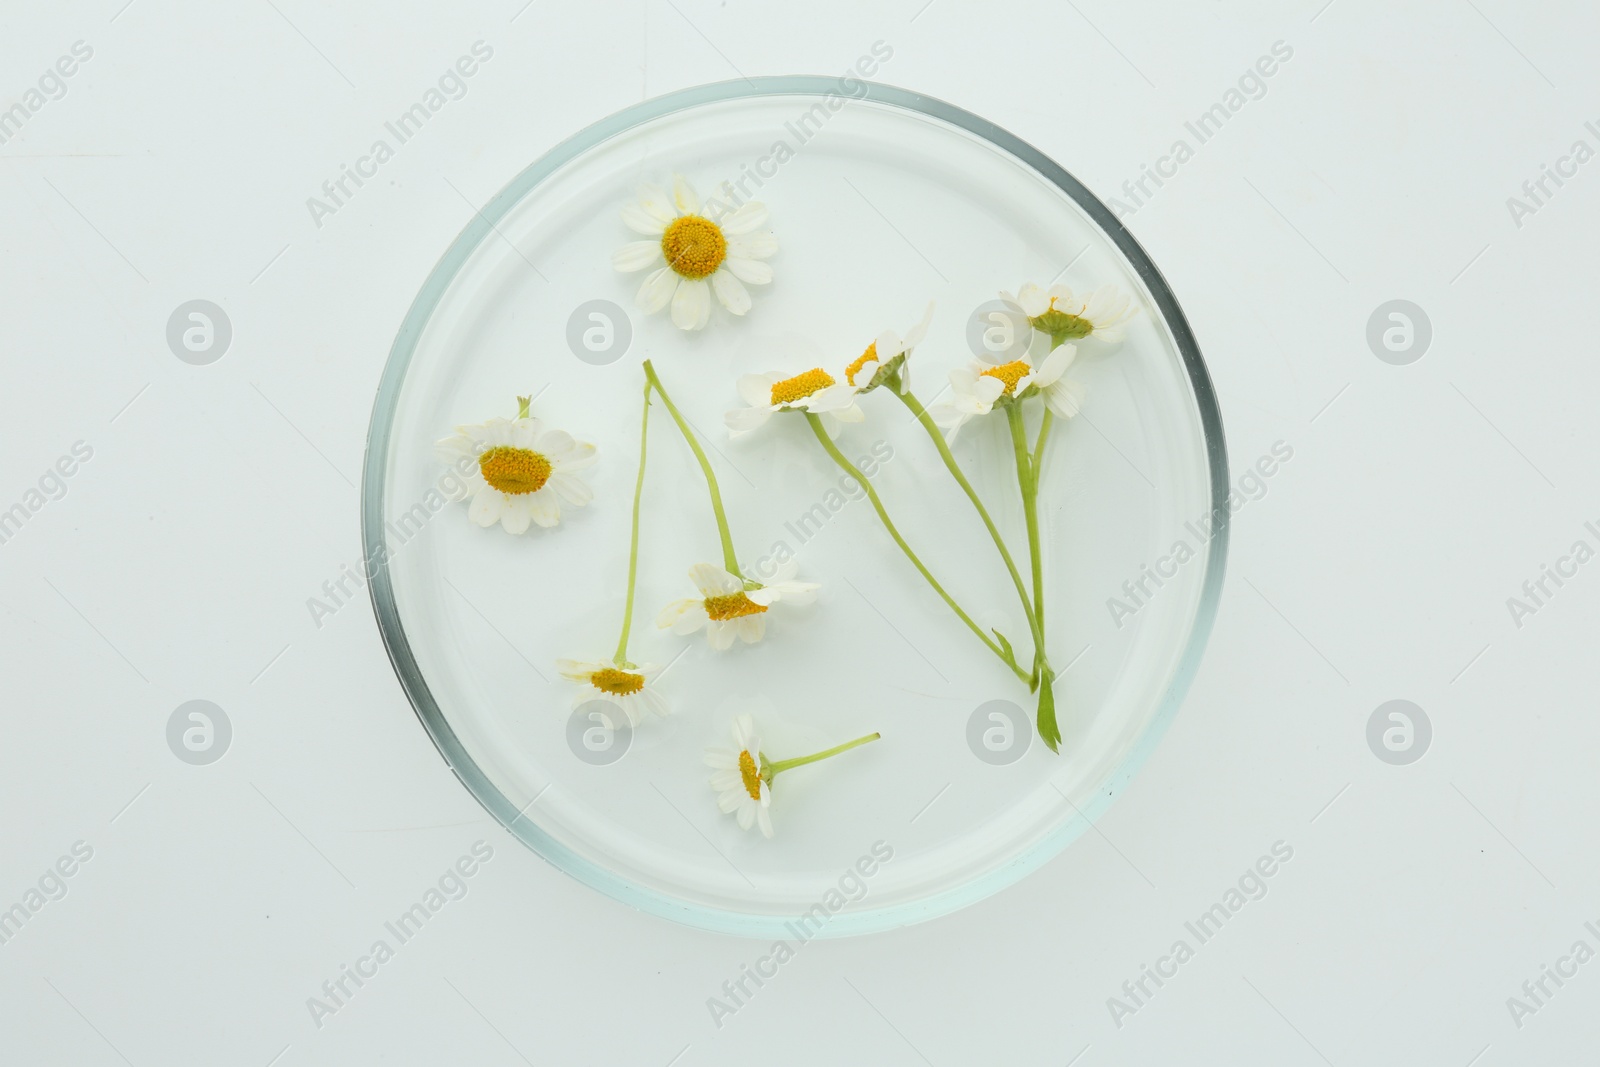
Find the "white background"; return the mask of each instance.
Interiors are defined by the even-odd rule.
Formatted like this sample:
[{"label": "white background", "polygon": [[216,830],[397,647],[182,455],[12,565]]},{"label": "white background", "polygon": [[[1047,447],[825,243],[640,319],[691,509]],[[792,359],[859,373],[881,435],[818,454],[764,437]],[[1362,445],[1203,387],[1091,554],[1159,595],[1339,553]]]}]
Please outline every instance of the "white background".
[{"label": "white background", "polygon": [[[1591,655],[1600,565],[1585,566],[1518,628],[1505,602],[1600,520],[1594,477],[1593,233],[1600,163],[1582,168],[1518,226],[1505,202],[1600,120],[1590,53],[1597,20],[1584,6],[1478,0],[1208,4],[746,3],[321,4],[298,0],[117,0],[14,8],[0,37],[0,106],[9,106],[80,39],[94,55],[0,152],[4,388],[0,509],[16,503],[80,439],[94,455],[0,550],[7,731],[0,749],[0,908],[82,840],[94,855],[0,952],[0,1062],[22,1064],[1080,1064],[1498,1064],[1574,1062],[1590,1048],[1600,965],[1591,961],[1516,1024],[1506,1002],[1600,923]],[[396,326],[425,274],[481,201],[557,140],[645,96],[741,75],[842,72],[880,39],[895,50],[878,78],[960,104],[1032,141],[1105,197],[1136,177],[1279,40],[1294,56],[1127,221],[1187,309],[1217,384],[1236,473],[1283,439],[1295,455],[1236,519],[1220,621],[1196,685],[1160,750],[1097,829],[1021,885],[955,916],[881,936],[808,945],[719,1029],[705,1003],[766,948],[637,915],[564,877],[499,830],[450,774],[403,700],[363,596],[316,629],[304,602],[359,554],[356,487],[371,399]],[[479,39],[495,59],[338,214],[315,227],[304,202]],[[447,908],[319,1029],[305,1003],[480,838],[495,856]],[[1107,1004],[1279,840],[1294,859],[1120,1027]],[[191,367],[166,347],[168,315],[196,297],[225,307],[235,339],[220,363]],[[225,708],[235,737],[220,763],[189,767],[166,747],[167,717],[197,697]],[[1373,309],[1396,297],[1420,304],[1434,328],[1426,356],[1405,367],[1379,361],[1365,340]],[[1434,725],[1424,759],[1391,767],[1367,747],[1368,716],[1395,697],[1416,701]]]}]

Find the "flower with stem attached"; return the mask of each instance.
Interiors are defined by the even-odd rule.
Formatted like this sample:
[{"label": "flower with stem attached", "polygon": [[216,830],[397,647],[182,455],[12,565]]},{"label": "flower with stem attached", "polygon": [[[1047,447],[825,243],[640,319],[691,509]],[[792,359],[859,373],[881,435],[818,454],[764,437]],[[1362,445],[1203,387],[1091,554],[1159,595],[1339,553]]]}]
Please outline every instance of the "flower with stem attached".
[{"label": "flower with stem attached", "polygon": [[789,378],[778,372],[742,376],[737,383],[738,392],[747,406],[727,411],[725,421],[731,436],[738,436],[760,427],[776,412],[794,410],[828,416],[831,431],[843,424],[863,421],[866,416],[856,402],[856,389],[849,384],[839,382],[819,366]]},{"label": "flower with stem attached", "polygon": [[712,564],[703,563],[692,566],[688,574],[701,595],[696,598],[685,598],[672,602],[657,617],[657,626],[686,636],[705,628],[712,649],[723,651],[731,647],[736,638],[749,645],[760,641],[765,635],[767,611],[781,601],[799,607],[812,601],[819,584],[795,581],[796,565],[790,559],[779,566],[776,580],[764,585],[746,581]]},{"label": "flower with stem attached", "polygon": [[762,751],[754,722],[749,713],[735,716],[732,724],[733,748],[711,748],[706,751],[705,762],[716,771],[710,780],[711,787],[718,795],[718,806],[725,814],[734,814],[740,828],[746,830],[758,825],[763,835],[770,839],[774,833],[770,812],[773,780],[782,772],[822,760],[879,739],[882,735],[876,732],[810,755],[786,760],[770,761]]},{"label": "flower with stem attached", "polygon": [[563,676],[581,684],[573,699],[574,708],[598,699],[619,707],[632,726],[638,726],[645,710],[664,717],[670,709],[666,699],[651,686],[661,668],[653,664],[633,664],[627,657],[635,597],[640,535],[640,514],[648,448],[648,422],[651,386],[647,377],[644,391],[639,464],[632,510],[631,538],[625,604],[620,634],[615,652],[610,662],[561,659],[555,664]]},{"label": "flower with stem attached", "polygon": [[564,678],[581,684],[572,701],[574,708],[596,700],[612,704],[621,710],[631,726],[638,726],[646,711],[664,717],[671,711],[668,702],[652,684],[662,668],[655,664],[640,664],[558,659],[555,664]]},{"label": "flower with stem attached", "polygon": [[1113,284],[1106,284],[1086,294],[1075,293],[1068,285],[1054,285],[1047,290],[1032,282],[1022,286],[1015,296],[1007,292],[1000,292],[1001,299],[1028,319],[1033,328],[1051,338],[1051,347],[1057,347],[1068,341],[1090,337],[1107,342],[1121,341],[1125,332],[1125,323],[1137,313],[1138,308],[1129,295]]},{"label": "flower with stem attached", "polygon": [[795,565],[791,559],[780,564],[775,581],[765,584],[741,579],[738,561],[718,483],[710,463],[693,430],[669,396],[650,360],[643,363],[648,382],[662,401],[698,463],[706,483],[722,549],[723,567],[701,563],[690,569],[690,576],[702,595],[698,598],[686,598],[669,605],[658,618],[658,625],[684,635],[705,627],[712,647],[725,651],[737,637],[749,644],[761,640],[765,632],[765,613],[781,599],[797,605],[809,602],[819,585],[794,581]]},{"label": "flower with stem attached", "polygon": [[884,331],[853,361],[844,369],[846,383],[859,395],[867,393],[880,386],[898,380],[901,369],[912,350],[924,339],[935,305],[930,301],[921,320],[902,337],[891,330]]},{"label": "flower with stem attached", "polygon": [[950,401],[935,406],[930,412],[935,421],[946,430],[947,438],[953,440],[963,425],[972,418],[988,414],[997,405],[1004,405],[1034,395],[1042,395],[1049,410],[1060,417],[1070,418],[1082,408],[1083,386],[1063,376],[1077,355],[1075,345],[1065,345],[1055,349],[1037,363],[1028,356],[996,365],[973,361],[966,367],[953,369],[949,375],[953,396]]},{"label": "flower with stem attached", "polygon": [[764,261],[777,251],[777,240],[771,233],[760,232],[769,219],[765,205],[752,200],[714,219],[707,216],[693,187],[682,175],[674,175],[672,195],[649,183],[640,188],[637,200],[626,205],[621,213],[626,226],[649,239],[624,244],[613,256],[613,266],[622,273],[654,268],[637,291],[636,303],[645,313],[654,313],[671,304],[671,321],[682,330],[702,330],[710,321],[712,293],[731,314],[742,316],[752,307],[746,284],[763,285],[772,281],[772,270]]},{"label": "flower with stem attached", "polygon": [[575,507],[590,503],[593,493],[573,472],[593,464],[596,451],[594,445],[576,441],[567,432],[548,428],[540,419],[529,416],[529,398],[519,397],[519,411],[516,419],[494,418],[480,424],[459,426],[455,434],[436,443],[442,459],[454,466],[466,457],[476,461],[466,475],[462,499],[470,499],[468,517],[479,526],[488,527],[498,523],[508,532],[521,535],[533,524],[548,528],[560,524],[562,503]]}]

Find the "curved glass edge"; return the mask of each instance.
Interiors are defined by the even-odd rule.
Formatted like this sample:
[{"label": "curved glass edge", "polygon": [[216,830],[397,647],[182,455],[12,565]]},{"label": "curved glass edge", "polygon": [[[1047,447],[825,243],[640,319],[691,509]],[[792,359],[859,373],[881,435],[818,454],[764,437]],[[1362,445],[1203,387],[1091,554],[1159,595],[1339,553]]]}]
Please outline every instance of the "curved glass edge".
[{"label": "curved glass edge", "polygon": [[858,92],[844,92],[840,79],[815,75],[786,75],[719,82],[680,90],[637,104],[593,124],[559,144],[520,173],[478,211],[430,272],[399,328],[376,394],[363,464],[361,512],[362,538],[371,601],[390,661],[423,726],[458,779],[506,830],[559,870],[635,909],[708,931],[752,938],[785,937],[791,916],[743,914],[687,904],[633,884],[580,855],[542,831],[492,783],[467,752],[434,699],[417,664],[400,619],[387,566],[382,513],[392,416],[422,329],[465,260],[528,192],[577,155],[628,129],[703,104],[751,96],[830,94],[897,107],[934,117],[987,140],[1016,157],[1066,193],[1109,236],[1136,271],[1158,307],[1183,359],[1197,402],[1205,441],[1215,527],[1191,637],[1158,710],[1130,753],[1077,815],[1014,860],[967,884],[917,902],[835,914],[816,936],[837,937],[895,929],[950,913],[1000,892],[1055,857],[1110,806],[1158,745],[1195,677],[1217,615],[1230,532],[1230,515],[1226,503],[1229,475],[1220,409],[1211,378],[1180,304],[1157,267],[1116,216],[1068,171],[1028,143],[985,119],[938,99],[887,84],[857,81]]}]

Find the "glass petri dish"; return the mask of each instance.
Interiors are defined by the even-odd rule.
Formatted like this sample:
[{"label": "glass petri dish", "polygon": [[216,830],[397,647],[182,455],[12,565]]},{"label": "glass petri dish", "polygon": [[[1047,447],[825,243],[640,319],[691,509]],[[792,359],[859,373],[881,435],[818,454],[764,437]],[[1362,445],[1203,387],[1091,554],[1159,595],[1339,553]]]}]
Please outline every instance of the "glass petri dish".
[{"label": "glass petri dish", "polygon": [[[1191,330],[1161,273],[1108,209],[1060,166],[994,124],[941,101],[884,85],[798,75],[706,85],[643,102],[589,127],[533,163],[477,212],[428,277],[399,330],[376,397],[364,470],[362,520],[372,600],[390,659],[421,722],[460,781],[512,834],[562,871],[630,906],[701,928],[754,937],[833,936],[883,930],[945,914],[1009,886],[1057,854],[1106,809],[1153,750],[1193,678],[1214,619],[1227,546],[1227,463],[1217,400]],[[844,366],[886,327],[903,332],[935,301],[931,332],[912,357],[911,387],[932,403],[952,369],[1006,338],[985,331],[997,292],[1027,282],[1123,286],[1141,307],[1120,346],[1085,342],[1071,372],[1087,390],[1083,414],[1055,428],[1040,490],[1047,623],[1064,743],[1053,754],[1032,734],[1033,698],[921,582],[797,416],[776,416],[762,431],[730,441],[722,426],[739,374]],[[823,589],[813,606],[772,613],[766,640],[721,653],[653,625],[665,603],[694,593],[687,567],[721,557],[703,480],[659,402],[653,407],[632,660],[670,664],[659,681],[675,712],[628,731],[576,712],[556,658],[608,659],[621,618],[646,357],[706,442],[746,572],[788,556]],[[641,180],[666,185],[677,171],[701,189],[765,201],[781,247],[745,318],[715,308],[709,328],[692,334],[633,309],[640,276],[615,274],[609,258],[631,235],[618,214]],[[910,543],[975,618],[1028,648],[1027,628],[989,540],[921,429],[883,389],[862,399],[869,418],[839,436],[841,451],[872,464],[875,484]],[[463,504],[440,505],[445,468],[433,445],[457,425],[515,413],[515,395],[535,394],[534,414],[600,447],[589,507],[566,510],[560,527],[516,536],[470,523]],[[718,808],[701,754],[727,742],[733,715],[753,714],[771,759],[800,755],[876,730],[882,741],[782,776],[775,786],[773,840],[739,830]],[[1022,510],[1004,417],[995,415],[964,428],[955,451],[1020,558],[1027,559]]]}]

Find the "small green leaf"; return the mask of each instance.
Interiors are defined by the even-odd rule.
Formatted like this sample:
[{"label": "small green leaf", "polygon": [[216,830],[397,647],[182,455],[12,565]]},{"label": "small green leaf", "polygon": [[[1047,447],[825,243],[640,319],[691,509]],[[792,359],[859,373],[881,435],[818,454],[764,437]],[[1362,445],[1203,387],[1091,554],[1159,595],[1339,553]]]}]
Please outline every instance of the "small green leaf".
[{"label": "small green leaf", "polygon": [[1013,647],[1009,641],[999,630],[991,628],[991,631],[1001,645],[1006,661],[1013,667],[1017,667]]},{"label": "small green leaf", "polygon": [[1053,690],[1053,679],[1047,670],[1043,675],[1039,691],[1039,698],[1037,710],[1037,728],[1041,738],[1053,752],[1058,751],[1061,737],[1055,714],[1055,702]]}]

